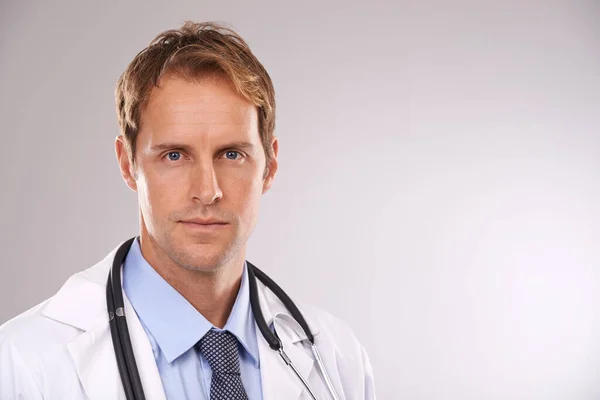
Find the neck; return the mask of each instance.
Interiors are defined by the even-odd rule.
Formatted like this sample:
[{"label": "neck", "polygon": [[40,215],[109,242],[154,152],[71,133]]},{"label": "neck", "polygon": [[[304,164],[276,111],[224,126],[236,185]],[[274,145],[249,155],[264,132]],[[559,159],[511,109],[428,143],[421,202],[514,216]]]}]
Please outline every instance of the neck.
[{"label": "neck", "polygon": [[142,234],[140,238],[140,247],[145,260],[176,290],[199,312],[214,326],[221,329],[225,326],[236,299],[241,283],[245,257],[245,252],[241,251],[227,262],[216,269],[207,270],[194,270],[181,266],[159,249],[155,242],[150,238]]}]

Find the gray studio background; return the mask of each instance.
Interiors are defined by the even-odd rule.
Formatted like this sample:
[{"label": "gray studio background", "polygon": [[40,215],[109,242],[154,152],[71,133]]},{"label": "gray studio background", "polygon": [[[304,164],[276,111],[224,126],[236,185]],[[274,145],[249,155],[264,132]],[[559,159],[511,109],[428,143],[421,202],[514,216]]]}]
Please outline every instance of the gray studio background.
[{"label": "gray studio background", "polygon": [[114,84],[132,57],[160,31],[179,26],[184,19],[227,21],[247,39],[272,76],[277,91],[278,111],[276,132],[280,140],[280,169],[273,190],[265,196],[260,220],[249,246],[249,259],[266,269],[296,300],[313,302],[347,321],[371,355],[379,399],[568,399],[600,399],[600,5],[599,1],[345,2],[72,2],[17,1],[0,3],[0,102],[1,140],[0,173],[0,324],[55,293],[70,275],[95,263],[122,241],[137,233],[136,197],[120,179],[113,146],[117,130],[113,99]]}]

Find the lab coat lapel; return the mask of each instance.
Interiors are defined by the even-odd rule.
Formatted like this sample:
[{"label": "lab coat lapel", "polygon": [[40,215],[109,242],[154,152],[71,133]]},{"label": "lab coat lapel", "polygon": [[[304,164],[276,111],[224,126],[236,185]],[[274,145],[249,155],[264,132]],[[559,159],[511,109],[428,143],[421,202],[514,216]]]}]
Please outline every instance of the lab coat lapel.
[{"label": "lab coat lapel", "polygon": [[110,398],[115,399],[125,399],[115,359],[114,352],[112,345],[110,332],[107,323],[102,322],[96,327],[80,335],[67,346],[73,360],[82,386],[87,396],[91,400],[98,400]]},{"label": "lab coat lapel", "polygon": [[[106,281],[116,250],[115,248],[106,258],[94,266],[71,277],[45,308],[44,314],[48,317],[77,328],[84,331],[68,343],[67,347],[75,365],[81,383],[89,400],[125,399],[125,396],[116,361],[108,319],[106,304]],[[150,343],[136,314],[127,297],[123,293],[128,326],[136,361],[147,400],[162,400],[166,399]]]},{"label": "lab coat lapel", "polygon": [[[271,349],[256,326],[259,349],[261,377],[264,400],[273,400],[286,399],[295,400],[309,398],[309,394],[291,368],[284,362],[279,353]],[[314,361],[299,341],[302,336],[284,313],[284,308],[274,296],[261,284],[259,288],[259,297],[262,310],[268,325],[273,322],[278,335],[282,342],[284,350],[305,379],[309,379],[310,374],[313,373]]]}]

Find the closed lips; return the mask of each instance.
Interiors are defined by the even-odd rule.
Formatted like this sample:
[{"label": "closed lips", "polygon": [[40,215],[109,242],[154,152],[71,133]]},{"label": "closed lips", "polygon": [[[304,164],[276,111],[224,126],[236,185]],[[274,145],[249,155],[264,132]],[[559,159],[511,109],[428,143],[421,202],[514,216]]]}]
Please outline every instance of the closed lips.
[{"label": "closed lips", "polygon": [[186,223],[191,223],[201,225],[223,225],[227,224],[226,222],[214,219],[189,219],[191,220],[186,220],[180,221]]}]

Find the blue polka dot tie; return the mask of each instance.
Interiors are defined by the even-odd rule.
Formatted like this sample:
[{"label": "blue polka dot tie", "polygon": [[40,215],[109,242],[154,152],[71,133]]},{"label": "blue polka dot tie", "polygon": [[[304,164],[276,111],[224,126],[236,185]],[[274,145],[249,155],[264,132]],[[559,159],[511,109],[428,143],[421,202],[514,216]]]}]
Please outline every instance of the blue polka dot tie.
[{"label": "blue polka dot tie", "polygon": [[231,332],[210,330],[199,342],[199,349],[206,358],[212,370],[212,377],[210,391],[210,400],[249,400],[242,383],[240,371],[240,365],[237,339]]}]

